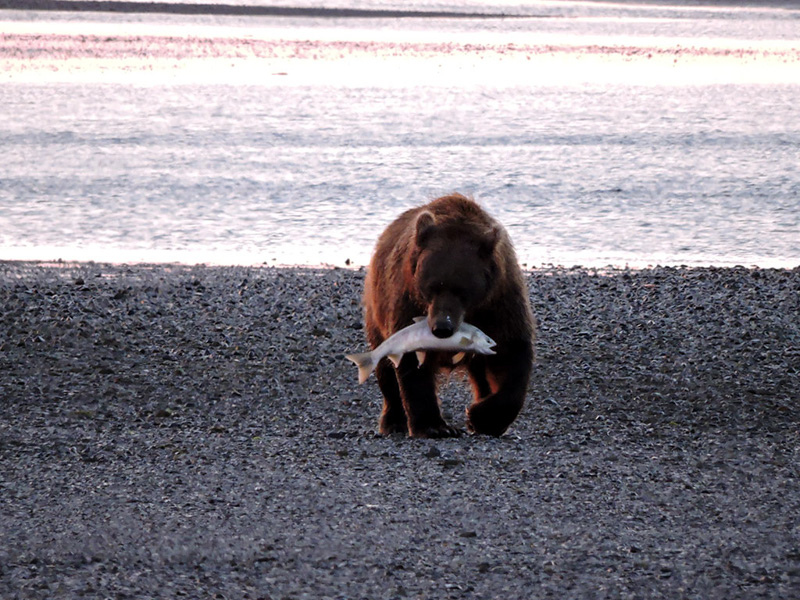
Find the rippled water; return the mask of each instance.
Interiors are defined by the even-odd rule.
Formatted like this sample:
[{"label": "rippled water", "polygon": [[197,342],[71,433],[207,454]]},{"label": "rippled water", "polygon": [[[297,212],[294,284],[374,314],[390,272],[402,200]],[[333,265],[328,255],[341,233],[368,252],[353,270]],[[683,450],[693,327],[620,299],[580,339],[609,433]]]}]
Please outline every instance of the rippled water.
[{"label": "rippled water", "polygon": [[[796,266],[800,258],[800,80],[739,81],[735,74],[713,78],[714,65],[686,80],[670,76],[669,63],[649,70],[646,62],[617,57],[606,75],[557,76],[558,72],[524,70],[513,60],[496,76],[480,66],[485,54],[469,55],[463,73],[456,64],[437,71],[432,62],[442,57],[422,50],[395,74],[355,58],[347,78],[325,77],[293,77],[292,60],[279,63],[288,74],[225,77],[213,85],[193,78],[175,80],[109,77],[17,77],[0,85],[0,258],[44,258],[242,263],[366,263],[379,231],[401,210],[455,189],[473,195],[508,227],[522,260],[529,264],[748,264]],[[687,34],[714,47],[752,47],[773,39],[791,48],[786,21],[794,12],[674,13],[636,7],[596,15],[598,4],[580,19],[548,19],[540,39],[587,46],[606,36],[648,36],[656,28],[663,32],[647,42],[668,47]],[[263,22],[264,30],[230,19],[222,24],[260,39],[283,38],[409,40],[421,45],[440,35],[446,41],[495,39],[530,44],[535,23],[359,20],[355,22],[298,19]],[[59,22],[59,14],[16,16],[18,25],[40,27]],[[176,17],[147,17],[174,30],[184,26]],[[109,27],[111,17],[96,17],[86,28]],[[323,56],[315,73],[324,72],[329,57]],[[741,72],[758,72],[743,59]],[[142,18],[129,17],[130,26],[142,26]],[[202,27],[220,28],[219,19]],[[656,73],[642,85],[638,77]]]}]

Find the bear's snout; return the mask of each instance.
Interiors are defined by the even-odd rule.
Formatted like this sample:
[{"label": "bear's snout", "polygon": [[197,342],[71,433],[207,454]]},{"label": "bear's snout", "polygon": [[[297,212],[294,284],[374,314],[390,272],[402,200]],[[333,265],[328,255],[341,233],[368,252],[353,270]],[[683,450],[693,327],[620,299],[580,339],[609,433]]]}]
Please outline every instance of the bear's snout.
[{"label": "bear's snout", "polygon": [[436,338],[447,338],[453,335],[455,329],[452,318],[448,315],[446,315],[435,319],[431,329],[431,331]]},{"label": "bear's snout", "polygon": [[450,338],[460,326],[464,318],[464,311],[463,307],[453,294],[444,293],[437,296],[433,301],[429,307],[428,315],[428,326],[435,337],[440,338]]}]

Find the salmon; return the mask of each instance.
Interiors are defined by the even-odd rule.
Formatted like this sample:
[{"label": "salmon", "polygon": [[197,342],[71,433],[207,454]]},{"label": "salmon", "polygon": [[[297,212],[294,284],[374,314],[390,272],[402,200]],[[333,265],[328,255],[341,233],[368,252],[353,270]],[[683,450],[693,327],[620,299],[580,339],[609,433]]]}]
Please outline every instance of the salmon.
[{"label": "salmon", "polygon": [[448,338],[438,338],[431,333],[425,317],[416,317],[413,324],[398,331],[388,338],[372,351],[347,355],[346,358],[356,364],[359,374],[359,383],[364,383],[382,358],[388,357],[396,368],[405,353],[416,352],[419,364],[423,365],[425,358],[425,351],[451,351],[456,352],[452,359],[453,364],[458,363],[467,352],[491,355],[496,353],[492,349],[496,344],[491,338],[475,326],[464,323]]}]

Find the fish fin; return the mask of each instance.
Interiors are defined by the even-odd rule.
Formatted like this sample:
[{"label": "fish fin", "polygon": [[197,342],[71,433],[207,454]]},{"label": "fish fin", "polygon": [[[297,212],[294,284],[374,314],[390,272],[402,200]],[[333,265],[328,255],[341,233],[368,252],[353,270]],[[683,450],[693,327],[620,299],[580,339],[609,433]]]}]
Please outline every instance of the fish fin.
[{"label": "fish fin", "polygon": [[419,317],[414,317],[413,320],[414,323],[417,323],[421,321],[426,319],[426,317],[424,316],[417,316]]},{"label": "fish fin", "polygon": [[358,368],[359,380],[359,384],[364,383],[376,366],[372,352],[364,352],[366,353],[351,354],[346,356],[347,359],[355,363]]},{"label": "fish fin", "polygon": [[391,361],[395,367],[398,367],[403,355],[401,354],[392,354],[388,355],[388,357]]},{"label": "fish fin", "polygon": [[458,344],[465,347],[470,345],[473,341],[471,339],[465,336],[459,340]]},{"label": "fish fin", "polygon": [[452,364],[455,365],[457,364],[465,357],[466,353],[464,352],[460,352],[452,356]]},{"label": "fish fin", "polygon": [[426,357],[426,352],[424,351],[417,351],[416,354],[419,366],[422,366],[425,361]]}]

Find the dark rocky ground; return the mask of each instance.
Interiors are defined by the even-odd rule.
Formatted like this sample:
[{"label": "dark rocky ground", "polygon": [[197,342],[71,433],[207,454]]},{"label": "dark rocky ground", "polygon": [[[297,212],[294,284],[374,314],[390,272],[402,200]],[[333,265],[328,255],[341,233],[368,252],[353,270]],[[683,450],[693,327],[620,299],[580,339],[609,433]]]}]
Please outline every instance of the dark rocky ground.
[{"label": "dark rocky ground", "polygon": [[[365,347],[358,304],[363,271],[0,263],[0,597],[5,598],[749,598],[799,598],[800,579],[800,270],[664,269],[599,273],[582,269],[536,269],[529,274],[531,297],[539,322],[538,357],[528,405],[507,435],[499,439],[476,437],[434,441],[375,436],[381,398],[373,377],[362,387],[344,353]],[[463,427],[467,388],[456,378],[444,384],[443,404],[453,423]]]}]

